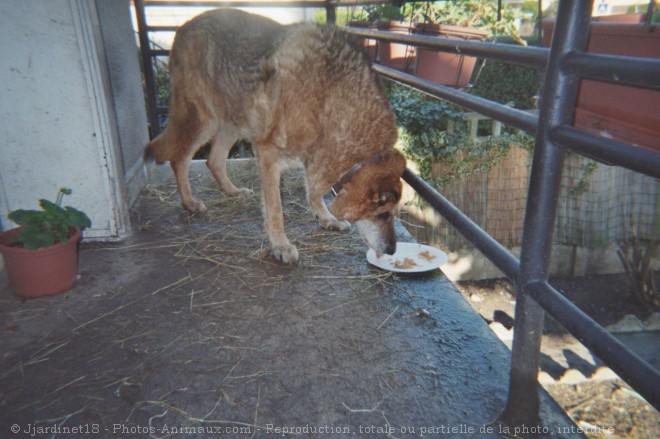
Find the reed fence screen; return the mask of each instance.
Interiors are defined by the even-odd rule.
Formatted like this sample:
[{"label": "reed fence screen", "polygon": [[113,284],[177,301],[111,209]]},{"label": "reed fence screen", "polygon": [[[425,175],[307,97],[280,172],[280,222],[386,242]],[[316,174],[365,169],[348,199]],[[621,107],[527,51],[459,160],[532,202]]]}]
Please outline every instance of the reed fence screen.
[{"label": "reed fence screen", "polygon": [[[651,245],[657,245],[660,240],[660,180],[618,167],[609,166],[575,154],[569,154],[564,166],[562,186],[553,239],[556,244],[563,244],[592,249],[625,240],[631,234],[631,220],[639,239]],[[440,188],[440,192],[497,240],[509,248],[520,247],[522,240],[523,221],[531,163],[531,152],[514,146],[501,162],[487,171],[469,175],[445,184]],[[405,201],[401,217],[418,240],[451,251],[469,248],[469,243],[432,209],[420,205],[411,193]],[[432,169],[433,177],[440,177],[443,172],[443,163],[436,163]]]}]

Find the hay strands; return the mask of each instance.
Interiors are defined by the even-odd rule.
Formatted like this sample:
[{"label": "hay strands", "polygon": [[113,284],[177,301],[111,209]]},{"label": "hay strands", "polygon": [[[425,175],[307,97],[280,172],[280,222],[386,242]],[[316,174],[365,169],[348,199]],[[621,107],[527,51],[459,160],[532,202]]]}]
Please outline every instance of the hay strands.
[{"label": "hay strands", "polygon": [[148,293],[137,298],[118,307],[111,311],[102,314],[90,320],[85,323],[79,325],[71,331],[75,331],[91,324],[111,315],[116,313],[121,310],[130,306],[148,297],[153,296],[164,291],[187,284],[193,280],[190,274],[189,274],[178,280],[160,288],[150,293]]}]

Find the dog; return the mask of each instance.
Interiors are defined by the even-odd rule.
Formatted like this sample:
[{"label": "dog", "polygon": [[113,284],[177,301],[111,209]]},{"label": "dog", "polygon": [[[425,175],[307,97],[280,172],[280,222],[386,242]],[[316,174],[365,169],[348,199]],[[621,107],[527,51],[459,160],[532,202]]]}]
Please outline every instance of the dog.
[{"label": "dog", "polygon": [[[170,56],[171,96],[169,122],[163,132],[145,147],[145,160],[155,159],[158,164],[170,161],[184,207],[193,212],[206,210],[204,204],[192,197],[188,169],[194,153],[207,142],[213,143],[206,164],[223,191],[229,195],[251,194],[249,189],[236,187],[227,176],[226,161],[231,146],[238,140],[250,140],[255,153],[263,189],[265,229],[270,241],[272,256],[283,263],[296,264],[300,254],[286,237],[280,192],[280,173],[294,163],[304,166],[307,197],[315,217],[323,228],[344,231],[354,222],[366,244],[378,254],[393,254],[396,249],[394,218],[402,190],[401,178],[407,161],[394,147],[397,137],[396,122],[379,80],[364,54],[349,35],[332,25],[303,24],[282,25],[267,18],[232,9],[216,9],[194,17],[176,31]],[[331,190],[335,196],[328,209],[322,197]]]}]

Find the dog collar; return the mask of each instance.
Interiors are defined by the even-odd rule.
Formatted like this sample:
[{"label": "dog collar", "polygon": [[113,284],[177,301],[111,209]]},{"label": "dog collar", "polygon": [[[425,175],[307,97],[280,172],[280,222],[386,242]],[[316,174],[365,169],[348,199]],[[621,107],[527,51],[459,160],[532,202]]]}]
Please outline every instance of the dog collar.
[{"label": "dog collar", "polygon": [[378,163],[383,159],[383,154],[379,152],[353,166],[350,170],[341,177],[336,183],[332,185],[331,190],[332,194],[336,197],[343,188],[354,176],[363,167],[368,164],[373,164]]}]

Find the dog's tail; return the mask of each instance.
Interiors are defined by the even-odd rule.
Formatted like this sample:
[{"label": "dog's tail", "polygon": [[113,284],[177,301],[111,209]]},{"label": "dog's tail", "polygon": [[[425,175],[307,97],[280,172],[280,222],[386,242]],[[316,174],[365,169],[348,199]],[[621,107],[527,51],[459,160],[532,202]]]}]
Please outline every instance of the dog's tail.
[{"label": "dog's tail", "polygon": [[164,140],[164,133],[162,133],[147,144],[144,149],[143,156],[144,162],[150,162],[155,160],[157,164],[161,164],[169,159],[169,151],[167,147],[167,144]]}]

